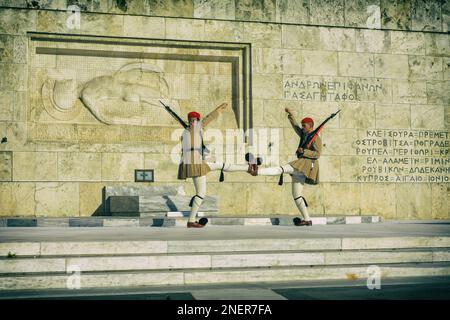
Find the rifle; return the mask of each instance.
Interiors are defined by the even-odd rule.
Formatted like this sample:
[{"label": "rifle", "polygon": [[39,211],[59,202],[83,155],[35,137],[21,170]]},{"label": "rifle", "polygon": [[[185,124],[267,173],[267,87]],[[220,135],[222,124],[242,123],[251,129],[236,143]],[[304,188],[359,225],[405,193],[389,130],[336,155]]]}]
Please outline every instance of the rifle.
[{"label": "rifle", "polygon": [[[337,112],[333,113],[326,119],[314,130],[310,133],[306,135],[303,136],[300,143],[298,148],[309,149],[311,145],[317,137],[320,132],[323,128],[326,123],[337,115],[341,110],[339,109]],[[298,158],[302,156],[304,154],[297,151],[296,154]]]},{"label": "rifle", "polygon": [[186,129],[190,126],[179,117],[170,107],[166,105],[160,100],[159,101],[169,113],[172,117],[176,119],[183,127],[185,129]]},{"label": "rifle", "polygon": [[[160,100],[159,101],[169,113],[172,117],[173,117],[182,125],[184,129],[188,129],[189,127],[189,125],[182,120],[181,117],[176,114],[170,107],[166,105]],[[201,137],[202,141],[202,156],[204,156],[204,154],[208,154],[210,153],[209,149],[205,146],[203,140],[203,136]]]}]

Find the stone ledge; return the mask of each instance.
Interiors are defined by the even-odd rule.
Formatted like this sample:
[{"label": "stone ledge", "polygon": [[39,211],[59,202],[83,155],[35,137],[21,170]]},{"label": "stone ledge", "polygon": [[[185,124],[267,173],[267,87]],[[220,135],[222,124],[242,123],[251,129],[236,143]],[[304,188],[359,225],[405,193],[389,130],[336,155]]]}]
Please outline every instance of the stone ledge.
[{"label": "stone ledge", "polygon": [[[47,217],[30,218],[6,217],[0,219],[0,228],[13,227],[162,227],[185,226],[189,215],[189,211],[174,211],[163,213],[138,217],[114,217],[110,216],[53,218]],[[263,217],[247,216],[243,217],[217,216],[209,216],[204,212],[199,212],[197,217],[208,217],[210,225],[236,226],[234,225],[257,226],[269,225],[280,226],[287,226],[294,225],[293,220],[296,216],[287,216]],[[337,216],[333,217],[317,216],[311,218],[314,225],[358,224],[363,223],[378,223],[382,221],[381,217],[377,216]]]}]

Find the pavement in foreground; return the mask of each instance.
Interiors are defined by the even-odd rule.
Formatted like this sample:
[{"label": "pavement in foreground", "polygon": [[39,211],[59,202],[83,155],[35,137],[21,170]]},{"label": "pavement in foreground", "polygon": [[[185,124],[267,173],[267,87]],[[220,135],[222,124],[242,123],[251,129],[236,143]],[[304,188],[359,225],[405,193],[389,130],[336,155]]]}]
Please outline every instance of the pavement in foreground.
[{"label": "pavement in foreground", "polygon": [[222,226],[208,225],[204,228],[199,229],[180,227],[97,227],[61,228],[54,227],[22,228],[0,228],[0,242],[22,241],[26,242],[31,241],[108,241],[171,240],[189,240],[254,239],[316,238],[379,237],[405,237],[450,236],[450,220],[434,221],[391,221],[379,223],[364,224],[322,225],[295,227],[297,226]]},{"label": "pavement in foreground", "polygon": [[[369,290],[364,280],[347,280],[277,283],[262,283],[235,285],[222,285],[206,286],[113,288],[68,290],[64,289],[25,291],[0,291],[0,299],[62,299],[175,300],[300,300],[329,299],[333,300],[374,299],[418,299],[422,300],[435,299],[450,299],[450,277],[423,277],[415,278],[381,279],[381,289]],[[375,224],[333,225],[320,225],[309,227],[279,226],[208,226],[203,229],[189,229],[181,227],[161,228],[154,227],[136,228],[113,227],[109,228],[5,228],[0,230],[0,242],[23,241],[114,241],[137,240],[201,240],[270,238],[275,239],[294,238],[405,237],[450,236],[450,221],[437,221],[392,221]]]},{"label": "pavement in foreground", "polygon": [[416,277],[414,278],[393,278],[381,280],[380,289],[368,289],[366,282],[362,280],[304,281],[300,282],[256,284],[176,287],[153,287],[97,289],[87,289],[71,290],[63,289],[41,290],[33,290],[16,292],[8,291],[0,292],[0,300],[18,299],[49,300],[57,299],[70,300],[197,300],[326,300],[450,300],[450,277]]}]

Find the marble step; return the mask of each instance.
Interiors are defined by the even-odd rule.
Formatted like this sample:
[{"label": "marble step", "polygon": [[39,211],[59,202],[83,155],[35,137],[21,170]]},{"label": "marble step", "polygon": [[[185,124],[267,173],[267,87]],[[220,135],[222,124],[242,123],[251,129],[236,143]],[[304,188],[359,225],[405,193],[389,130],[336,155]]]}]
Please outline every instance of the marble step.
[{"label": "marble step", "polygon": [[122,256],[63,257],[63,256],[39,258],[26,258],[0,259],[0,274],[27,273],[68,273],[75,268],[83,272],[110,271],[159,270],[181,269],[216,269],[261,267],[261,268],[307,266],[347,265],[362,264],[414,263],[439,262],[450,262],[450,248],[443,249],[397,250],[385,250],[371,251],[367,250],[296,252],[263,252],[259,253],[251,252],[239,252],[219,254],[215,253],[203,254],[181,254]]},{"label": "marble step", "polygon": [[259,252],[276,251],[280,252],[303,251],[308,252],[332,250],[366,250],[391,249],[450,248],[450,236],[422,237],[383,237],[363,238],[359,237],[337,238],[314,238],[258,239],[184,240],[121,241],[60,241],[54,242],[50,241],[36,242],[0,242],[0,257],[6,257],[10,253],[17,257],[24,256],[38,257],[53,256],[81,256],[104,255],[137,255],[160,254],[171,254],[237,252]]},{"label": "marble step", "polygon": [[[160,213],[148,212],[143,212],[136,216],[113,216],[79,217],[55,218],[48,217],[30,218],[5,217],[0,218],[0,228],[3,227],[171,227],[176,226],[185,227],[189,211],[169,211]],[[250,226],[257,225],[269,225],[290,226],[294,226],[293,219],[297,216],[247,216],[243,217],[210,215],[212,213],[202,211],[198,213],[199,217],[208,217],[210,225],[246,225]],[[376,223],[381,222],[381,217],[377,216],[313,216],[311,218],[314,225],[354,224],[365,223]]]},{"label": "marble step", "polygon": [[[337,266],[313,266],[258,268],[252,268],[244,269],[240,268],[217,270],[206,269],[171,271],[136,271],[85,273],[80,276],[80,288],[134,287],[145,286],[189,285],[210,284],[252,283],[313,280],[344,280],[367,279],[369,272],[368,265],[353,265]],[[68,288],[68,284],[75,282],[72,274],[54,274],[29,275],[0,276],[0,290],[19,290]],[[379,266],[381,278],[417,277],[432,276],[450,276],[450,263],[416,263],[412,264],[388,264]]]}]

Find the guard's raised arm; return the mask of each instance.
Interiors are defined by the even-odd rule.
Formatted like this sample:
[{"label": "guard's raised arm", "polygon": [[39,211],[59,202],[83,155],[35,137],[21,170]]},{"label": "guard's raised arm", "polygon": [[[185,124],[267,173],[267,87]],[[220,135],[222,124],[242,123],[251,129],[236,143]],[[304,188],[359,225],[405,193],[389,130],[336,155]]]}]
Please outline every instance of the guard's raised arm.
[{"label": "guard's raised arm", "polygon": [[220,113],[224,111],[228,106],[228,104],[224,102],[217,107],[211,112],[203,118],[202,122],[203,126],[205,126],[209,124],[212,121],[217,119]]}]

